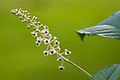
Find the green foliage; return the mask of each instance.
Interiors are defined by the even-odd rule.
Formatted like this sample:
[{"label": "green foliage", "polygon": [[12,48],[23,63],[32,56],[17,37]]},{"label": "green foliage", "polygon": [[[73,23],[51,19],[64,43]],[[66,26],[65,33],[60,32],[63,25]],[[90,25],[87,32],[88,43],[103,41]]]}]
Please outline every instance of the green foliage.
[{"label": "green foliage", "polygon": [[[103,21],[97,25],[92,27],[81,30],[78,30],[76,31],[79,35],[82,41],[84,39],[85,35],[91,36],[96,35],[101,36],[107,38],[111,38],[120,39],[120,11],[119,11],[115,13],[114,14]],[[117,80],[120,75],[120,63],[116,64],[112,64],[112,65],[105,68],[101,70],[95,74],[93,76],[91,79],[92,80]]]},{"label": "green foliage", "polygon": [[112,64],[112,65],[105,68],[93,75],[94,76],[90,79],[92,80],[117,80],[120,75],[120,63],[116,64]]},{"label": "green foliage", "polygon": [[97,25],[93,27],[88,28],[81,30],[77,30],[77,32],[80,36],[82,41],[84,39],[85,35],[87,35],[91,36],[96,35],[101,36],[107,38],[113,38],[120,39],[120,11],[119,11],[115,13],[111,16],[102,22]]}]

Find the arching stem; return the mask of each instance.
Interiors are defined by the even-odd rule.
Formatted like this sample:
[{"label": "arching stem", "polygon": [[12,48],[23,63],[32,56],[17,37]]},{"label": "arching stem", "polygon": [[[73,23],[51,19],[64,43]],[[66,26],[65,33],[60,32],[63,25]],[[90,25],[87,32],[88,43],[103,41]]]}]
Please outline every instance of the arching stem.
[{"label": "arching stem", "polygon": [[58,55],[67,62],[71,64],[77,68],[89,77],[91,78],[93,76],[91,74],[81,67],[75,63],[65,57],[59,53],[55,53]]}]

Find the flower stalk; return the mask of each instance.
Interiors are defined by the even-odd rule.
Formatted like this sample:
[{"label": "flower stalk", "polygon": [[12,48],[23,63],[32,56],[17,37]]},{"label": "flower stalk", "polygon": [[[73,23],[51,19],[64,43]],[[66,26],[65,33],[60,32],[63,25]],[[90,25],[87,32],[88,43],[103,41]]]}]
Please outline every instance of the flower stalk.
[{"label": "flower stalk", "polygon": [[42,42],[47,46],[45,50],[43,52],[45,56],[52,55],[54,55],[54,53],[57,57],[57,61],[60,61],[61,63],[61,65],[57,67],[61,70],[65,69],[64,68],[64,61],[65,61],[71,64],[77,68],[90,77],[92,77],[92,75],[82,68],[70,60],[71,59],[66,58],[67,56],[71,54],[71,53],[72,52],[67,49],[66,48],[64,52],[61,52],[60,43],[55,36],[51,36],[53,35],[49,33],[49,29],[48,26],[45,25],[45,26],[39,22],[37,20],[39,19],[35,16],[31,17],[30,13],[26,10],[22,10],[21,8],[17,9],[13,9],[12,8],[11,13],[17,16],[21,19],[22,19],[22,23],[26,22],[28,23],[27,26],[28,29],[32,27],[33,27],[33,32],[31,32],[31,35],[36,38],[36,40],[35,44],[38,46],[40,46],[40,45]]}]

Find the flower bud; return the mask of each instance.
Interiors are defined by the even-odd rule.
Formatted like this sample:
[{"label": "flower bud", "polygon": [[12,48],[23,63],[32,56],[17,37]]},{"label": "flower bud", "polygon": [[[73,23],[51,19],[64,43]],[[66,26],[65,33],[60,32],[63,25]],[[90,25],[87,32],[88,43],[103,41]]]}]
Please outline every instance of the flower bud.
[{"label": "flower bud", "polygon": [[31,31],[32,36],[37,37],[37,35],[38,33],[33,31],[32,33]]},{"label": "flower bud", "polygon": [[57,61],[61,61],[62,59],[60,56],[57,60]]},{"label": "flower bud", "polygon": [[70,51],[66,49],[65,50],[65,55],[67,55],[71,54],[71,51]]},{"label": "flower bud", "polygon": [[43,38],[39,37],[37,37],[37,42],[41,43],[42,42]]},{"label": "flower bud", "polygon": [[53,37],[55,41],[56,39],[58,38],[54,36],[55,37]]},{"label": "flower bud", "polygon": [[44,55],[47,56],[49,55],[49,51],[43,51]]},{"label": "flower bud", "polygon": [[47,29],[46,29],[45,29],[41,31],[44,36],[45,36],[50,33],[49,32]]},{"label": "flower bud", "polygon": [[57,40],[54,41],[54,46],[57,46],[61,43]]},{"label": "flower bud", "polygon": [[64,70],[64,66],[59,66],[57,67],[61,70]]},{"label": "flower bud", "polygon": [[48,26],[45,25],[44,27],[43,25],[44,29],[48,29]]},{"label": "flower bud", "polygon": [[37,41],[35,42],[37,46],[40,46],[41,43]]},{"label": "flower bud", "polygon": [[54,53],[57,51],[53,50],[50,50],[50,55],[56,54]]},{"label": "flower bud", "polygon": [[44,41],[44,43],[45,45],[50,43],[50,40],[46,38]]}]

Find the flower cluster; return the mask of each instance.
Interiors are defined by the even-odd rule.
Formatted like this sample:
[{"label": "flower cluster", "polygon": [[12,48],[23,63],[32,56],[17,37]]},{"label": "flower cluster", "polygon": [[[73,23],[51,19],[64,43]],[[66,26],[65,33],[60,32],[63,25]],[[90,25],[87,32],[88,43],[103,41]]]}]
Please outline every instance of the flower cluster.
[{"label": "flower cluster", "polygon": [[48,26],[44,25],[39,22],[37,17],[35,16],[31,17],[30,13],[26,10],[18,9],[13,9],[11,10],[12,14],[13,14],[17,16],[21,19],[22,19],[22,23],[26,22],[28,23],[27,26],[28,29],[32,27],[33,29],[33,31],[31,33],[32,36],[36,38],[35,44],[38,46],[40,46],[40,45],[42,42],[47,46],[45,50],[43,52],[45,56],[52,55],[56,54],[57,58],[57,61],[61,61],[61,65],[57,67],[61,70],[62,70],[64,69],[63,62],[65,60],[67,61],[68,59],[63,56],[69,56],[67,55],[72,54],[70,53],[72,52],[67,49],[66,48],[64,52],[61,52],[60,43],[55,36],[51,36],[53,35],[49,33],[49,29]]}]

